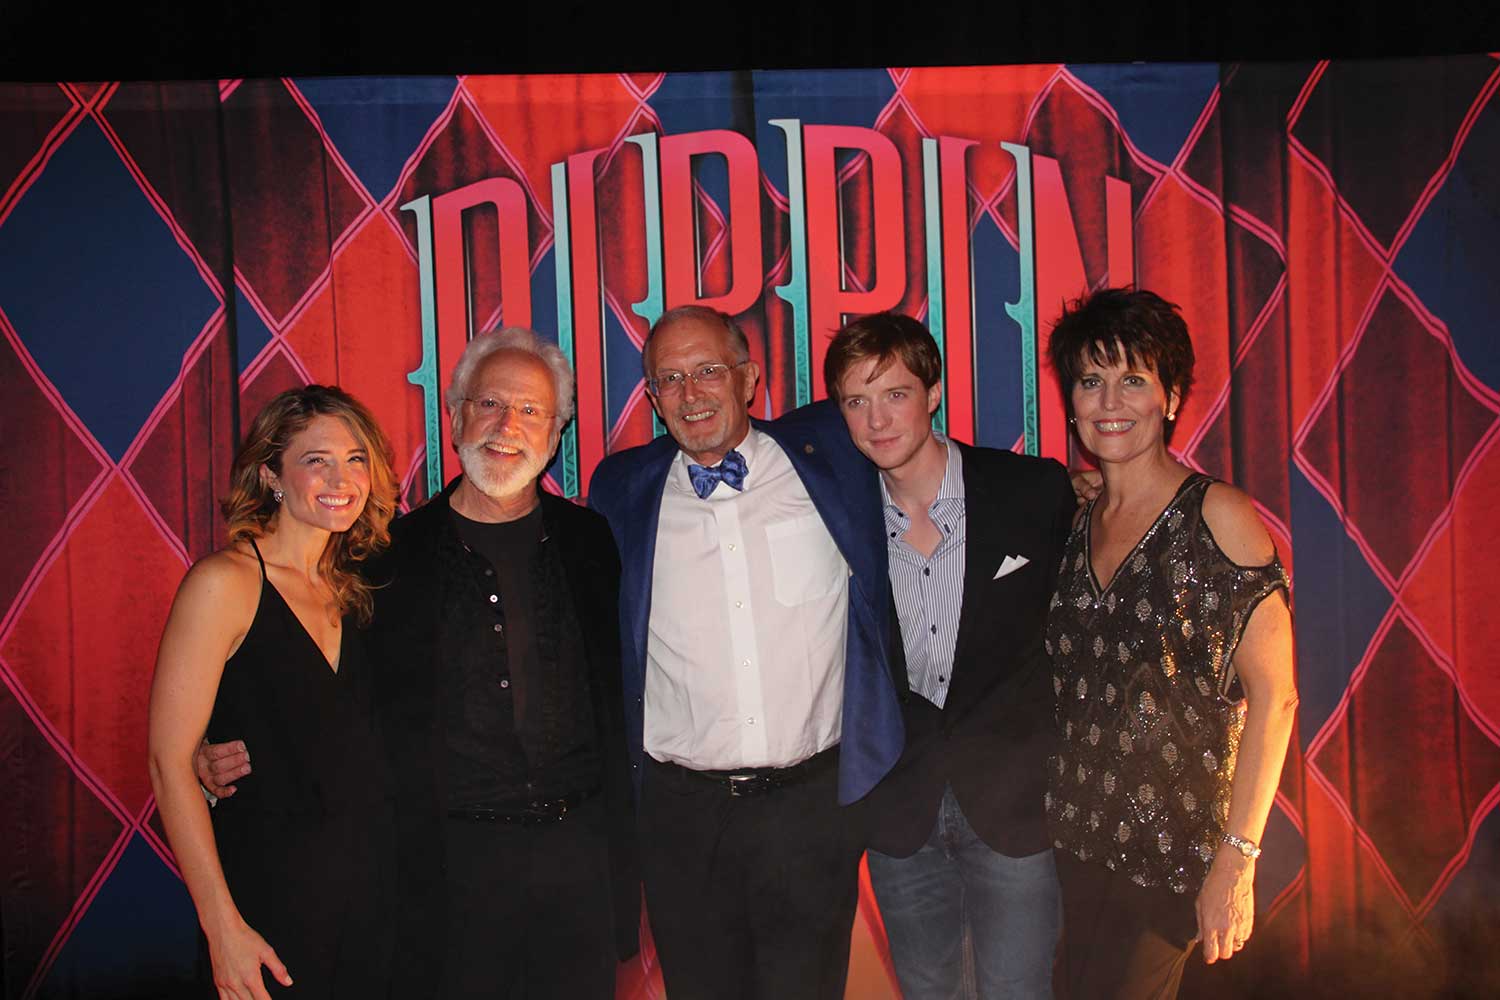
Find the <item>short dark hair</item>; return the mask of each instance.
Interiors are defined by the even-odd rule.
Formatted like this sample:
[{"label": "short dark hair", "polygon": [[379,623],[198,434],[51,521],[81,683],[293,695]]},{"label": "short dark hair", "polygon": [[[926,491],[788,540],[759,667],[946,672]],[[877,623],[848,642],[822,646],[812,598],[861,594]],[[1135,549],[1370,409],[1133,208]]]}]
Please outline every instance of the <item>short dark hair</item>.
[{"label": "short dark hair", "polygon": [[1049,360],[1058,377],[1065,404],[1071,412],[1071,390],[1086,363],[1117,365],[1123,356],[1127,365],[1151,367],[1168,395],[1175,391],[1181,404],[1193,382],[1194,353],[1189,333],[1179,307],[1148,290],[1127,287],[1104,289],[1069,302],[1051,332],[1048,348]]},{"label": "short dark hair", "polygon": [[642,363],[644,372],[649,378],[654,374],[649,369],[650,350],[652,341],[662,329],[676,322],[695,320],[712,325],[722,325],[729,336],[731,348],[738,362],[750,361],[749,339],[731,315],[702,305],[684,305],[667,310],[652,325],[642,345]]},{"label": "short dark hair", "polygon": [[942,357],[935,339],[922,323],[903,314],[888,311],[863,316],[848,323],[835,334],[829,346],[824,365],[825,384],[829,398],[840,399],[840,386],[845,376],[854,365],[869,358],[877,358],[877,366],[872,374],[877,376],[898,360],[929,389],[942,379]]}]

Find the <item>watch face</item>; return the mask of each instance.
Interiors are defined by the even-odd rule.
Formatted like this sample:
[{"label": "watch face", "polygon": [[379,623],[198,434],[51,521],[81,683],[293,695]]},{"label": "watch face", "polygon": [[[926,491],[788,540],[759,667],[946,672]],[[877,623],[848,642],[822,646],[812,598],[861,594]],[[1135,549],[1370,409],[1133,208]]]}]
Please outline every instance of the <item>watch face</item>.
[{"label": "watch face", "polygon": [[1245,857],[1252,860],[1256,859],[1261,852],[1258,846],[1252,842],[1227,833],[1223,835],[1223,842],[1235,848]]}]

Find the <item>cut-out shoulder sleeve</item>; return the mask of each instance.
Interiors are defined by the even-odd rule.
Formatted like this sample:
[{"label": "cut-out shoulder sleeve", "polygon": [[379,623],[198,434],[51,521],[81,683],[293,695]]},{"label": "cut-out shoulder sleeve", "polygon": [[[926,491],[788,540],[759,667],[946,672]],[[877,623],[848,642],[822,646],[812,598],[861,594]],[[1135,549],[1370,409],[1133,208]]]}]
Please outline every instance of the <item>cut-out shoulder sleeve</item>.
[{"label": "cut-out shoulder sleeve", "polygon": [[1220,551],[1231,564],[1243,567],[1265,566],[1273,560],[1276,554],[1273,542],[1250,497],[1233,486],[1215,481],[1208,488],[1203,501],[1202,514],[1205,525]]}]

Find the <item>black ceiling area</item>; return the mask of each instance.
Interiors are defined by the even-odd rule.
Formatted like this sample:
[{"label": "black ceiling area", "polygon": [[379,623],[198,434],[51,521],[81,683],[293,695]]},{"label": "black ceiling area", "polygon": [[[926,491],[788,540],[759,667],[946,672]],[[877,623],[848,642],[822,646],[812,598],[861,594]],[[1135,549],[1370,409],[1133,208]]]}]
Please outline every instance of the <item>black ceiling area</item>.
[{"label": "black ceiling area", "polygon": [[1221,61],[1420,56],[1500,50],[1500,3],[1495,0],[1420,0],[1406,4],[1203,0],[1109,5],[1101,0],[919,0],[901,5],[764,0],[744,4],[677,0],[623,0],[611,3],[541,0],[526,3],[454,4],[446,0],[390,5],[311,0],[298,4],[153,0],[76,6],[54,0],[0,0],[0,80],[215,79],[250,76],[726,70],[1056,62]]}]

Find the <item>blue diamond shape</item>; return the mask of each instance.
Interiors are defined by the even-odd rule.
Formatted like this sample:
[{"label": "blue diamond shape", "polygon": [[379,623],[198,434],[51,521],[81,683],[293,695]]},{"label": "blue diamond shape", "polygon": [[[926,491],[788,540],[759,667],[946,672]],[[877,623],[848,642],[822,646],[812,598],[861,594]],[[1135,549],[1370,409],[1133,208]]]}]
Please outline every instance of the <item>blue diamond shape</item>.
[{"label": "blue diamond shape", "polygon": [[606,307],[604,311],[605,326],[604,377],[606,400],[607,428],[612,428],[622,416],[626,403],[642,379],[642,354],[612,310]]},{"label": "blue diamond shape", "polygon": [[245,295],[237,283],[235,287],[234,310],[235,345],[238,370],[242,374],[272,339],[272,333]]},{"label": "blue diamond shape", "polygon": [[138,834],[131,838],[118,864],[79,921],[41,985],[39,997],[158,997],[183,995],[192,984],[198,955],[198,925],[193,905],[185,887]]},{"label": "blue diamond shape", "polygon": [[1495,316],[1500,314],[1500,286],[1493,277],[1500,273],[1500,246],[1493,237],[1500,220],[1500,176],[1495,165],[1500,162],[1500,100],[1491,100],[1476,122],[1459,155],[1454,168],[1421,217],[1397,257],[1396,270],[1434,314],[1447,325],[1459,355],[1469,369],[1492,388],[1500,391],[1500,338],[1495,337]]},{"label": "blue diamond shape", "polygon": [[448,105],[457,83],[456,77],[385,77],[299,78],[294,83],[316,111],[326,133],[376,201],[382,201],[395,184],[404,166],[436,119]]},{"label": "blue diamond shape", "polygon": [[1100,64],[1096,65],[1068,65],[1069,72],[1098,93],[1117,113],[1122,127],[1137,148],[1163,165],[1171,165],[1219,80],[1219,67],[1215,64]]},{"label": "blue diamond shape", "polygon": [[[648,102],[656,112],[666,135],[721,129],[736,131],[747,136],[755,136],[755,117],[749,89],[751,77],[746,73],[669,73]],[[728,212],[728,167],[721,156],[699,157],[694,163],[694,177],[722,211]]]},{"label": "blue diamond shape", "polygon": [[[769,124],[770,119],[798,118],[804,125],[847,125],[873,128],[877,117],[894,96],[895,86],[886,70],[798,71],[757,71],[753,76],[756,141],[762,171],[779,192],[787,193],[786,144],[784,131]],[[838,164],[841,168],[851,155],[848,151],[839,151]]]},{"label": "blue diamond shape", "polygon": [[1377,578],[1327,502],[1293,462],[1290,469],[1292,539],[1296,557],[1296,613],[1295,630],[1301,739],[1304,750],[1337,706],[1354,671],[1391,602],[1391,595]]},{"label": "blue diamond shape", "polygon": [[1269,907],[1294,879],[1306,863],[1307,852],[1305,839],[1278,805],[1273,805],[1261,841],[1264,852],[1257,864],[1255,883],[1255,901],[1257,914],[1264,914]]},{"label": "blue diamond shape", "polygon": [[1478,974],[1487,963],[1493,978],[1492,985],[1500,981],[1500,965],[1496,964],[1493,941],[1496,929],[1500,927],[1500,895],[1494,891],[1500,883],[1500,809],[1493,809],[1478,827],[1469,857],[1433,905],[1424,922],[1427,928],[1448,952],[1479,963],[1468,967],[1468,975]]},{"label": "blue diamond shape", "polygon": [[558,332],[557,289],[557,280],[555,266],[555,243],[548,248],[532,271],[530,280],[532,327],[537,331],[555,340]]},{"label": "blue diamond shape", "polygon": [[972,235],[974,324],[976,340],[975,381],[978,392],[976,423],[976,443],[997,448],[1011,448],[1023,432],[1022,374],[1020,348],[1020,329],[1005,310],[1005,303],[1019,299],[1020,257],[988,214],[980,216]]},{"label": "blue diamond shape", "polygon": [[86,120],[54,155],[39,178],[0,227],[0,303],[29,352],[101,444],[117,460],[124,454],[148,415],[177,376],[184,353],[219,303],[160,216],[156,213],[92,120]]},{"label": "blue diamond shape", "polygon": [[756,111],[750,90],[752,78],[749,73],[707,72],[703,73],[668,73],[648,101],[660,120],[664,134],[676,134],[717,129],[730,129],[752,136],[756,126]]}]

